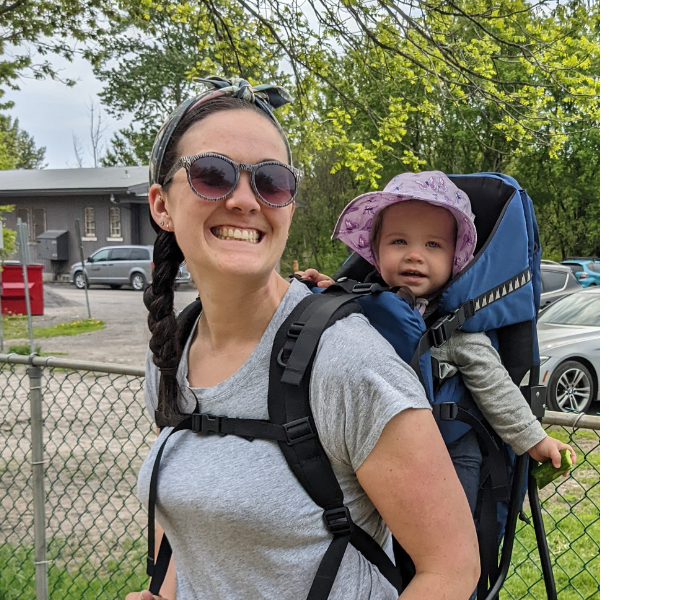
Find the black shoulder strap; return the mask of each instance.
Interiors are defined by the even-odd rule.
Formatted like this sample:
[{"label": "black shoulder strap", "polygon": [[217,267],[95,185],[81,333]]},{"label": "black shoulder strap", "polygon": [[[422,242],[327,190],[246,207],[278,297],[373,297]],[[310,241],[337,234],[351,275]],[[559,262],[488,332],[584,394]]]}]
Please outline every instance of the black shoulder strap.
[{"label": "black shoulder strap", "polygon": [[303,299],[278,330],[271,355],[269,380],[268,409],[271,422],[284,426],[288,433],[288,439],[279,443],[280,448],[294,474],[315,503],[324,509],[323,518],[333,538],[319,567],[306,600],[327,600],[348,543],[352,543],[401,593],[402,587],[400,573],[374,539],[353,523],[350,513],[345,505],[342,491],[319,439],[311,411],[309,399],[312,366],[321,336],[325,330],[338,320],[361,309],[353,301],[356,296],[349,294],[314,294]]}]

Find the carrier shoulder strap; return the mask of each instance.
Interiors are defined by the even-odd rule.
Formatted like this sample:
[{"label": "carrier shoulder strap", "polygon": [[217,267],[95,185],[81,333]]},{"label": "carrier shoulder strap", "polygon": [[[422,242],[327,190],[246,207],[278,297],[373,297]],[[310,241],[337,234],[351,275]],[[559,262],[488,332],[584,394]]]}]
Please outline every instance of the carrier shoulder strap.
[{"label": "carrier shoulder strap", "polygon": [[279,446],[294,474],[315,503],[324,509],[324,521],[333,538],[318,568],[307,600],[327,600],[348,544],[353,544],[401,593],[402,583],[399,572],[378,543],[361,528],[353,523],[350,513],[345,505],[342,491],[319,439],[311,411],[309,400],[312,366],[321,336],[325,330],[338,320],[361,309],[354,301],[356,295],[342,293],[337,295],[324,293],[306,296],[292,312],[275,336],[271,355],[268,398],[268,409],[271,422],[283,425],[290,433],[288,441],[279,441]]}]

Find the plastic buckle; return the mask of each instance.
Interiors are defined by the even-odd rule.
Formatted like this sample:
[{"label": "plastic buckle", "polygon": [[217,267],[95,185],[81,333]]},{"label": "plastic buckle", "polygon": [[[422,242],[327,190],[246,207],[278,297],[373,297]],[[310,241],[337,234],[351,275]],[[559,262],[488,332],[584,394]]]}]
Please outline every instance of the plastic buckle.
[{"label": "plastic buckle", "polygon": [[353,294],[364,294],[371,293],[376,291],[380,291],[383,289],[382,286],[376,283],[358,283],[353,286],[352,291]]},{"label": "plastic buckle", "polygon": [[317,436],[308,417],[303,418],[281,425],[285,430],[287,439],[286,442],[289,446]]},{"label": "plastic buckle", "polygon": [[192,416],[192,432],[207,434],[211,433],[220,434],[221,432],[221,417],[206,414],[194,413]]},{"label": "plastic buckle", "polygon": [[452,421],[456,420],[458,412],[458,407],[457,403],[451,402],[445,402],[438,405],[439,412],[439,416],[440,420],[445,421]]},{"label": "plastic buckle", "polygon": [[287,332],[287,336],[294,339],[298,338],[305,324],[306,323],[300,323],[296,322],[291,324]]},{"label": "plastic buckle", "polygon": [[445,324],[444,319],[442,319],[435,323],[430,329],[430,337],[432,346],[439,348],[446,343],[447,339],[445,328]]},{"label": "plastic buckle", "polygon": [[353,522],[349,510],[345,505],[341,507],[324,511],[323,516],[326,525],[331,533],[335,535],[349,534],[352,530]]}]

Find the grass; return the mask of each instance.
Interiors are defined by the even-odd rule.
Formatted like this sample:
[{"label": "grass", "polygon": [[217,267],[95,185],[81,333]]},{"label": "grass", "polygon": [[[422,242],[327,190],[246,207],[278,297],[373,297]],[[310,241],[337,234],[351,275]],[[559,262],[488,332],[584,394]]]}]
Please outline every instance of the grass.
[{"label": "grass", "polygon": [[[90,319],[81,319],[59,324],[49,327],[33,327],[33,334],[35,338],[49,338],[57,336],[68,336],[77,335],[105,328],[104,322],[100,320]],[[6,340],[25,339],[29,337],[27,318],[25,315],[2,315],[3,338]]]},{"label": "grass", "polygon": [[[600,600],[600,467],[599,436],[596,431],[578,430],[572,434],[562,428],[549,428],[547,433],[572,445],[578,454],[578,462],[567,479],[558,479],[540,492],[543,516],[558,594],[559,600]],[[546,598],[545,586],[541,576],[539,556],[533,527],[524,523],[519,523],[510,572],[501,597],[511,599],[535,599]]]},{"label": "grass", "polygon": [[[124,598],[128,592],[146,590],[148,580],[145,570],[146,544],[142,539],[136,542],[130,540],[113,550],[111,556],[100,563],[87,560],[73,560],[65,561],[67,547],[65,539],[55,538],[49,541],[47,557],[50,561],[48,571],[49,589],[51,600],[112,600],[116,598]],[[0,600],[34,600],[34,555],[30,544],[17,545],[6,544],[0,547]]]}]

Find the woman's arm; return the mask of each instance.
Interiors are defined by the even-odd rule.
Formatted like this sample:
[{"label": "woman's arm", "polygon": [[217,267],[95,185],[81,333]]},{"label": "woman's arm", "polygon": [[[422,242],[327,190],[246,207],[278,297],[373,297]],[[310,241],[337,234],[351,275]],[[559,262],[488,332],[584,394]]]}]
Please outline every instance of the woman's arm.
[{"label": "woman's arm", "polygon": [[475,528],[468,503],[431,412],[424,409],[406,409],[395,416],[388,422],[373,449],[357,471],[358,480],[399,542],[411,557],[416,567],[416,575],[402,595],[401,599],[462,600],[470,595],[477,586],[480,573],[478,546]]}]

